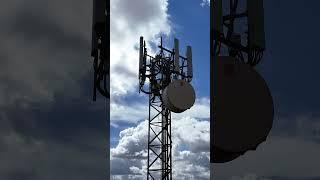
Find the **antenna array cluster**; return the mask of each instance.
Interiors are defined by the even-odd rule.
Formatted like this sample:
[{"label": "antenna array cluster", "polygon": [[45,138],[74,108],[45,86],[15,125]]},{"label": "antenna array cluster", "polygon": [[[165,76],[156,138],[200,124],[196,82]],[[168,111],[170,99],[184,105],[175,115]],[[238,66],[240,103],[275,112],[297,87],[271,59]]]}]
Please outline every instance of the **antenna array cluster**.
[{"label": "antenna array cluster", "polygon": [[[265,47],[264,17],[263,0],[240,0],[242,2],[246,2],[246,10],[243,12],[238,12],[239,0],[234,0],[230,0],[230,4],[229,13],[224,16],[222,0],[215,0],[213,3],[213,0],[211,4],[213,7],[213,22],[211,25],[211,29],[213,29],[214,47],[214,54],[219,56],[222,44],[226,46],[231,57],[236,57],[236,60],[253,66],[257,65],[261,61]],[[240,20],[245,20],[247,25],[245,34],[242,34],[235,30],[241,28],[236,25],[236,22]]]},{"label": "antenna array cluster", "polygon": [[[160,52],[154,57],[148,55],[145,40],[144,42],[143,37],[140,37],[139,63],[139,77],[140,83],[139,89],[143,92],[148,94],[155,93],[160,93],[156,91],[162,90],[170,83],[171,79],[182,79],[188,81],[186,82],[191,82],[193,76],[192,59],[192,51],[191,46],[187,46],[186,55],[185,57],[181,56],[179,52],[179,40],[174,38],[174,49],[170,50],[162,46],[162,37],[161,39],[161,43],[158,47],[160,48]],[[154,84],[149,89],[144,86],[149,85]],[[147,78],[150,83],[145,83]]]}]

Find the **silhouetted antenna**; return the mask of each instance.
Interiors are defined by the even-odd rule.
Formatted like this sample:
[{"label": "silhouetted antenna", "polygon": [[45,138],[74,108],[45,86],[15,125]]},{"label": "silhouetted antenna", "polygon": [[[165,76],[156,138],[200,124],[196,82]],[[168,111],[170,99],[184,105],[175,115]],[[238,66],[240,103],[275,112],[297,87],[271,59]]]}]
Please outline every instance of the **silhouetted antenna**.
[{"label": "silhouetted antenna", "polygon": [[[143,37],[140,37],[140,41],[139,56],[139,72],[140,86],[143,86],[145,82],[146,78],[146,58],[145,54],[146,54],[145,42],[143,41]],[[139,87],[139,91],[140,93],[140,89]]]},{"label": "silhouetted antenna", "polygon": [[187,71],[187,76],[191,79],[189,80],[190,82],[193,76],[193,72],[192,57],[192,51],[191,46],[187,46],[187,50],[186,54],[187,60],[187,68],[188,66]]},{"label": "silhouetted antenna", "polygon": [[[140,37],[140,54],[139,59],[140,63],[139,68],[139,92],[141,91],[149,95],[149,115],[148,148],[147,175],[147,179],[155,179],[172,180],[172,149],[171,126],[171,112],[180,113],[192,107],[195,101],[195,93],[193,87],[189,83],[192,79],[192,54],[190,45],[187,48],[186,57],[179,56],[179,43],[178,39],[174,39],[174,47],[172,51],[162,46],[162,36],[161,38],[159,47],[161,51],[153,57],[153,56],[147,54],[147,50],[144,43],[142,52],[141,47],[142,37]],[[143,83],[146,78],[149,78],[149,83]]]},{"label": "silhouetted antenna", "polygon": [[110,49],[109,45],[110,35],[110,1],[102,0],[93,0],[93,5],[92,28],[92,44],[91,55],[93,58],[94,80],[93,91],[93,101],[97,100],[96,99],[96,91],[99,90],[100,94],[107,98],[110,98],[109,90],[106,84],[110,82],[107,79],[109,75],[110,63]]},{"label": "silhouetted antenna", "polygon": [[264,16],[263,1],[261,0],[247,0],[248,21],[248,40],[249,46],[251,49],[255,49],[264,50],[265,48],[265,41],[264,22]]},{"label": "silhouetted antenna", "polygon": [[[96,101],[97,91],[103,96],[108,99],[110,99],[109,87],[110,83],[109,77],[110,75],[110,0],[93,0],[92,19],[92,39],[91,56],[93,59],[94,80],[93,81],[93,101]],[[106,154],[105,159],[106,157],[106,162],[110,162],[110,147],[109,134],[107,134],[106,148],[105,150]],[[111,119],[107,118],[107,122],[102,124],[105,126],[108,132],[110,129],[110,120]],[[110,175],[110,163],[107,164],[106,172],[109,177],[106,178],[109,179]],[[109,104],[107,99],[106,110],[109,111]]]},{"label": "silhouetted antenna", "polygon": [[222,0],[214,0],[213,13],[214,13],[213,16],[213,29],[214,31],[219,33],[223,33],[223,21],[222,4]]},{"label": "silhouetted antenna", "polygon": [[[213,4],[212,11],[212,19],[213,23],[211,24],[214,38],[214,49],[213,51],[215,55],[220,54],[220,49],[222,44],[228,47],[229,55],[237,58],[234,60],[254,66],[257,65],[261,61],[265,47],[264,17],[263,4],[263,0],[246,0],[247,5],[247,9],[242,12],[238,12],[238,0],[230,0],[230,6],[229,13],[223,16],[222,5],[222,0],[216,0],[211,4]],[[236,28],[236,22],[241,19],[245,19],[247,23],[247,31],[243,33],[236,32],[236,29],[244,29],[242,28]],[[245,42],[240,40],[246,38],[248,39]],[[226,33],[224,32],[224,28],[226,29]]]},{"label": "silhouetted antenna", "polygon": [[175,38],[174,41],[174,64],[175,70],[176,72],[180,72],[180,68],[179,61],[180,57],[179,59],[179,40]]},{"label": "silhouetted antenna", "polygon": [[140,49],[139,54],[139,72],[141,72],[141,69],[142,71],[144,65],[143,60],[144,56],[143,51],[144,46],[143,45],[143,37],[140,37],[140,46],[139,51]]}]

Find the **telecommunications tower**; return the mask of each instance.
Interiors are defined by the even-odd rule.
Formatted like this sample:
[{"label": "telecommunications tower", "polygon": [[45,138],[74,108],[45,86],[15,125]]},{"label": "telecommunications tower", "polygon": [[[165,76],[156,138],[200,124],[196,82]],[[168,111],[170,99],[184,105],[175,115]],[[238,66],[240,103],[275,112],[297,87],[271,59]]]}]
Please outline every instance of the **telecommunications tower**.
[{"label": "telecommunications tower", "polygon": [[174,48],[171,50],[165,48],[162,44],[162,38],[159,46],[160,52],[153,57],[148,54],[145,41],[140,36],[139,67],[139,91],[149,95],[149,106],[148,129],[148,149],[147,172],[147,180],[152,179],[172,180],[172,147],[171,124],[171,112],[180,113],[192,107],[195,101],[195,93],[193,88],[190,84],[193,76],[192,67],[192,54],[191,47],[187,45],[186,57],[181,56],[179,52],[179,43],[178,39],[174,39]]},{"label": "telecommunications tower", "polygon": [[210,131],[210,163],[222,163],[231,161],[242,155],[249,150],[255,150],[267,137],[272,127],[274,111],[272,96],[266,83],[262,76],[256,71],[254,67],[261,62],[265,48],[264,15],[263,0],[211,0],[210,25],[210,44],[211,48],[210,59],[211,83],[210,81],[211,97],[211,105],[210,112],[211,116]]}]

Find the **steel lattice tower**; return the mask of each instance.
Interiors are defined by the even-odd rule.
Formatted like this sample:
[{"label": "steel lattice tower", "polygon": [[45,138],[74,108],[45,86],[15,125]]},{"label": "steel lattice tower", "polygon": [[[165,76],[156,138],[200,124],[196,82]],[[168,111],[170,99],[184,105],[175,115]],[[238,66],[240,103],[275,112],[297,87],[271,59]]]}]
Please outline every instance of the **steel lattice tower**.
[{"label": "steel lattice tower", "polygon": [[148,56],[149,60],[150,80],[149,92],[151,92],[149,95],[149,107],[148,140],[148,160],[147,179],[157,179],[170,180],[172,179],[172,156],[171,121],[171,111],[164,107],[162,101],[161,96],[163,88],[161,87],[166,87],[171,81],[171,72],[170,67],[173,67],[172,51],[168,51],[170,56],[167,56],[162,45],[162,40],[159,48],[161,49],[159,54],[155,58]]},{"label": "steel lattice tower", "polygon": [[[162,95],[165,88],[175,79],[185,79],[190,82],[192,78],[189,72],[189,76],[185,75],[184,70],[186,68],[187,58],[180,56],[176,46],[174,50],[168,50],[162,46],[162,38],[159,46],[160,52],[154,57],[147,54],[147,51],[143,37],[140,37],[140,67],[139,72],[140,86],[139,90],[149,95],[149,105],[148,128],[148,142],[147,179],[152,179],[172,180],[172,147],[171,124],[171,111],[163,105]],[[147,77],[149,81],[149,84],[148,90],[144,90],[144,83]],[[174,64],[178,64],[181,59],[182,66]],[[176,38],[176,44],[178,41]],[[191,52],[191,46],[190,48],[190,54]]]},{"label": "steel lattice tower", "polygon": [[[148,164],[147,175],[148,173],[147,179],[158,179],[171,180],[172,178],[172,154],[171,125],[171,113],[168,109],[163,107],[159,97],[153,95],[149,95],[149,112],[148,135]],[[153,116],[153,111],[155,113]]]}]

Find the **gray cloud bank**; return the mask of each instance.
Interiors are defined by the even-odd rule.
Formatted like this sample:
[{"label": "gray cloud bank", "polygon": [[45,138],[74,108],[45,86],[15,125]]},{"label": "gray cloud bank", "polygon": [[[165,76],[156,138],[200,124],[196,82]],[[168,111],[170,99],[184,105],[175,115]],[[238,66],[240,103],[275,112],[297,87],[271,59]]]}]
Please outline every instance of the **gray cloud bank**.
[{"label": "gray cloud bank", "polygon": [[320,179],[319,163],[320,161],[319,154],[320,150],[319,131],[319,114],[309,113],[307,114],[282,115],[275,118],[272,131],[266,141],[259,146],[256,151],[250,151],[233,161],[223,164],[211,164],[212,177],[219,180],[242,179],[258,180],[262,179],[273,180],[288,180],[286,179],[299,180]]},{"label": "gray cloud bank", "polygon": [[21,179],[43,180],[64,179],[107,179],[106,144],[106,135],[105,124],[106,120],[105,103],[102,99],[95,103],[91,103],[91,70],[90,53],[91,19],[91,1],[82,0],[78,1],[65,0],[49,1],[42,1],[38,0],[28,1],[13,0],[1,3],[0,12],[1,27],[0,32],[0,131],[0,179],[12,180]]}]

